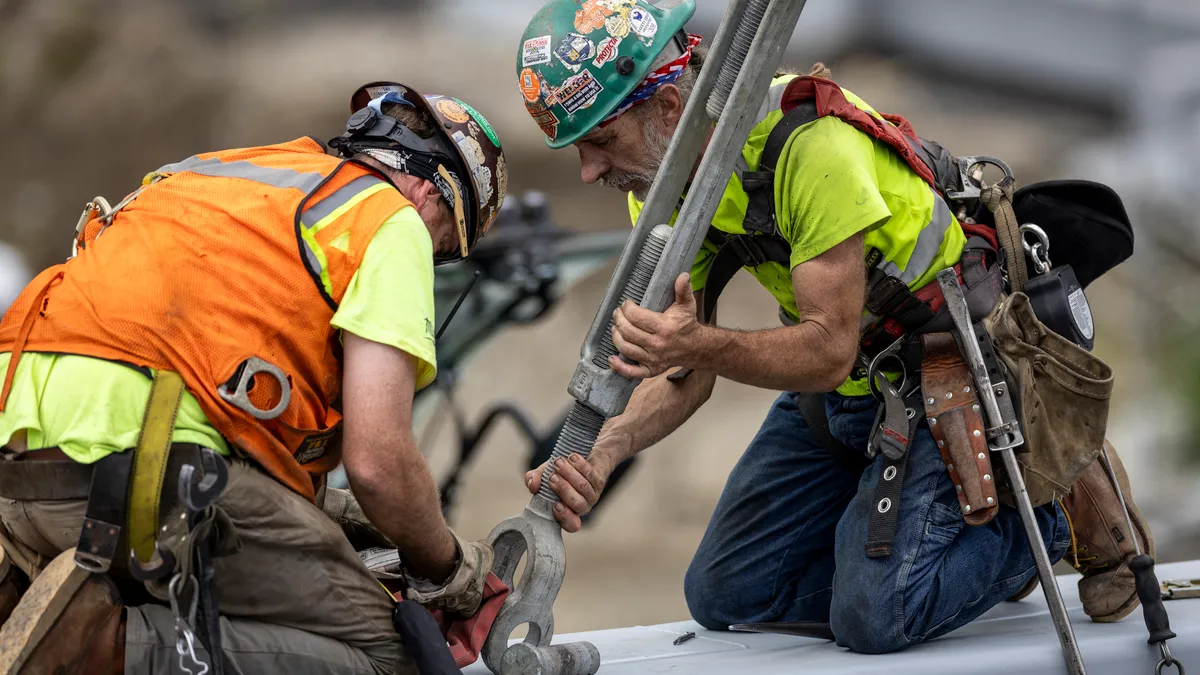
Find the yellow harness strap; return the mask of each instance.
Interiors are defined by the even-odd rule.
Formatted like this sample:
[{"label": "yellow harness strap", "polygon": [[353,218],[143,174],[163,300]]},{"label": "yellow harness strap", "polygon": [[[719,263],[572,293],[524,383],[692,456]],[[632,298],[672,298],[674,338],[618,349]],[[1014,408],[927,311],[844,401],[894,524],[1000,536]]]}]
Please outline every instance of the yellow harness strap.
[{"label": "yellow harness strap", "polygon": [[184,388],[183,380],[178,373],[163,370],[156,373],[139,438],[134,452],[132,474],[130,481],[128,520],[128,544],[139,560],[146,561],[153,555],[159,519],[159,503],[175,421]]}]

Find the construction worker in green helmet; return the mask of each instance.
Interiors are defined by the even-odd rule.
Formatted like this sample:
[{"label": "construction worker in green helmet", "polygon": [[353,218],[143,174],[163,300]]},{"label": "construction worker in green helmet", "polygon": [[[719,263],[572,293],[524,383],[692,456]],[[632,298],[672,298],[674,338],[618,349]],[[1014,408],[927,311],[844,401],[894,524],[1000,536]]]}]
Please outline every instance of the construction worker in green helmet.
[{"label": "construction worker in green helmet", "polygon": [[[905,298],[933,282],[939,270],[989,259],[964,253],[977,238],[919,173],[916,162],[884,140],[888,126],[910,128],[900,117],[886,123],[864,100],[834,84],[820,63],[807,76],[781,72],[772,82],[693,268],[676,281],[674,304],[660,314],[625,302],[614,315],[613,341],[623,357],[609,360],[614,371],[641,381],[623,414],[608,420],[589,458],[569,457],[552,483],[561,500],[555,512],[564,529],[575,532],[603,489],[613,467],[674,432],[708,400],[717,377],[782,392],[730,476],[686,575],[684,592],[692,617],[710,630],[757,622],[827,622],[838,644],[860,653],[889,653],[949,633],[1007,599],[1021,598],[1037,586],[1035,563],[1017,509],[1001,505],[986,524],[969,524],[950,473],[923,415],[907,438],[907,466],[898,471],[885,454],[867,455],[880,406],[856,360],[870,332],[862,327],[870,281],[887,280]],[[554,150],[573,146],[579,155],[582,181],[624,191],[635,223],[705,62],[705,43],[683,29],[695,11],[695,0],[550,0],[531,20],[518,47],[515,69],[524,104]],[[1065,496],[1036,508],[1036,517],[1052,561],[1066,558],[1083,575],[1079,589],[1085,610],[1097,622],[1120,621],[1139,604],[1128,564],[1136,538],[1152,553],[1151,533],[1134,507],[1132,533],[1111,483],[1098,463],[1092,463]],[[753,331],[725,330],[714,325],[715,297],[733,272],[744,267],[778,300],[783,327]],[[772,135],[784,121],[783,97],[804,88],[816,92],[818,114]],[[880,500],[876,487],[893,479],[903,481],[894,496]],[[881,309],[872,326],[905,318]],[[540,468],[525,478],[531,492],[540,489]],[[1123,468],[1111,453],[1126,496],[1131,495]],[[751,181],[763,168],[774,168],[773,181]],[[815,413],[804,405],[819,391]]]}]

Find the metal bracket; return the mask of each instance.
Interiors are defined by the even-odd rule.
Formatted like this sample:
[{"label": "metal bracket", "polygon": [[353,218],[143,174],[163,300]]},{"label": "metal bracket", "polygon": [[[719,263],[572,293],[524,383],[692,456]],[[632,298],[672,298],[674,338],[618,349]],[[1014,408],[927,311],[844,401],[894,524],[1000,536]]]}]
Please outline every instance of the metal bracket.
[{"label": "metal bracket", "polygon": [[1160,586],[1163,600],[1177,600],[1197,598],[1200,597],[1200,579],[1169,579],[1161,582]]},{"label": "metal bracket", "polygon": [[[280,368],[257,357],[249,357],[238,369],[240,373],[236,386],[231,390],[224,385],[218,387],[217,392],[223,399],[260,420],[270,420],[279,417],[289,405],[291,389],[287,376]],[[280,401],[275,407],[265,411],[256,407],[249,399],[249,392],[254,376],[260,373],[267,374],[277,381],[280,389]]]}]

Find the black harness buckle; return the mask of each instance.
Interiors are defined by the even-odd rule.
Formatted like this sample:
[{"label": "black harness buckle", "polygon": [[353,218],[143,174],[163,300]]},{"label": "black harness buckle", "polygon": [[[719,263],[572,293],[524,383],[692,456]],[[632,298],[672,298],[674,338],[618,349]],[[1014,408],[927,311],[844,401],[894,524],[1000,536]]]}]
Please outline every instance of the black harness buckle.
[{"label": "black harness buckle", "polygon": [[727,237],[725,246],[730,247],[743,264],[748,267],[757,267],[770,261],[760,244],[750,235],[741,236],[735,235]]}]

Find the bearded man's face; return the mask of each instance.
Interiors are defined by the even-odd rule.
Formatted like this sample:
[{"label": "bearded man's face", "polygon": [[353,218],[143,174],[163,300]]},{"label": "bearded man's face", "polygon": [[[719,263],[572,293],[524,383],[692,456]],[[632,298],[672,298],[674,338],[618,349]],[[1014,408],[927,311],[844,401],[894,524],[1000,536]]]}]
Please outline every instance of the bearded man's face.
[{"label": "bearded man's face", "polygon": [[632,192],[639,201],[645,200],[669,147],[671,136],[655,116],[657,108],[651,101],[630,110],[605,127],[594,130],[575,143],[581,161],[581,179],[588,184],[596,183],[628,193]]}]

